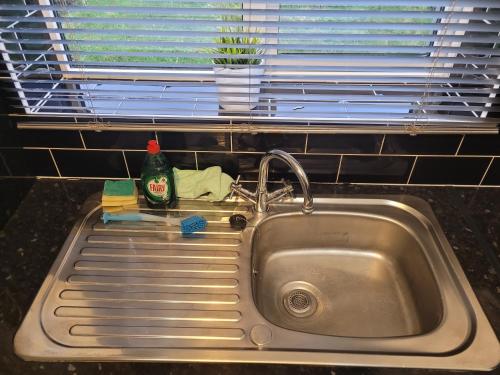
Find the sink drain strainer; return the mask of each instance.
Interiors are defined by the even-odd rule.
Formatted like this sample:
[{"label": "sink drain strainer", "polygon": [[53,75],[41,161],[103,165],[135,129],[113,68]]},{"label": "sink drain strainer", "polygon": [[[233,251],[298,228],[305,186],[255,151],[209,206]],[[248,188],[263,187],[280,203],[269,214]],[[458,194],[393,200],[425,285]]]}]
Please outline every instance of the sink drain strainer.
[{"label": "sink drain strainer", "polygon": [[[284,286],[283,303],[286,311],[290,314],[295,317],[308,317],[315,313],[318,306],[318,302],[316,296],[309,290],[303,287],[298,287],[295,285],[290,285],[288,284]],[[292,286],[294,288],[289,288]]]},{"label": "sink drain strainer", "polygon": [[311,297],[305,292],[301,290],[294,290],[289,294],[288,299],[288,307],[292,310],[297,313],[301,313],[307,311],[311,306]]}]

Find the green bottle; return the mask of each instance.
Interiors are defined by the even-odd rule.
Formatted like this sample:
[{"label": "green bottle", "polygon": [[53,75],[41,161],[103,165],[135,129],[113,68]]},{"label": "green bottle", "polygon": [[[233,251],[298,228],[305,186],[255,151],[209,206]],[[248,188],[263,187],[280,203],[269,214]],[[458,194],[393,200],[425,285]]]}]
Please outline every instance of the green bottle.
[{"label": "green bottle", "polygon": [[175,206],[176,202],[176,197],[173,170],[171,165],[168,160],[160,151],[160,147],[155,140],[149,140],[147,147],[147,153],[142,167],[141,178],[143,193],[147,203],[150,208],[171,208]]}]

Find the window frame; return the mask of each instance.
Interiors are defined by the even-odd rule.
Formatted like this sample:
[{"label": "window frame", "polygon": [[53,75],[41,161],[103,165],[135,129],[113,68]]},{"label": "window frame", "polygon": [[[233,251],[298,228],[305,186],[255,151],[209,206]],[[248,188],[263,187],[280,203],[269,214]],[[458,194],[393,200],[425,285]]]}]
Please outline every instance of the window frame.
[{"label": "window frame", "polygon": [[[171,68],[165,69],[152,68],[148,69],[104,68],[72,68],[66,64],[69,60],[66,55],[56,55],[56,59],[62,63],[58,65],[61,78],[60,82],[54,83],[52,89],[56,88],[66,80],[77,79],[85,80],[90,79],[108,80],[117,79],[128,80],[132,82],[141,81],[173,81],[196,82],[214,82],[215,78],[209,77],[214,75],[212,68],[194,69]],[[327,79],[301,78],[300,83],[315,83],[319,82],[336,83],[343,76],[372,77],[376,76],[395,77],[450,77],[451,73],[438,73],[431,71],[435,67],[453,67],[454,63],[434,63],[430,62],[426,64],[416,63],[417,70],[403,73],[393,72],[372,72],[340,71],[321,72],[325,76],[332,77]],[[305,70],[286,70],[280,71],[274,68],[272,77],[265,78],[266,82],[291,83],[299,83],[293,76],[298,75],[305,77],[316,73]],[[28,114],[39,113],[43,104],[47,101],[49,93],[38,101],[33,110],[24,94],[22,85],[17,81],[15,73],[10,73],[20,99]],[[52,45],[48,50],[64,51],[70,53],[66,45],[57,42],[65,38],[58,32],[49,31],[58,27],[57,23],[48,21],[45,22]],[[464,35],[466,31],[450,31],[445,29],[437,31],[435,40],[431,42],[432,46],[461,47],[461,42],[445,42],[439,39],[446,35]],[[264,0],[257,2],[248,2],[248,0],[242,0],[242,7],[248,9],[277,9],[281,4],[269,4]],[[307,64],[307,60],[301,60],[299,54],[292,59],[287,60],[287,65],[297,65],[297,67]],[[473,12],[475,7],[444,7],[443,10],[465,12]],[[246,15],[248,21],[267,19],[277,20],[278,16],[268,16]],[[265,33],[276,33],[277,39],[265,40],[266,44],[279,43],[279,27]],[[437,51],[432,53],[428,56],[445,57],[453,57],[457,54]],[[437,20],[441,23],[453,22],[468,23],[469,19],[456,19],[450,18]],[[266,63],[275,67],[279,67],[280,60],[267,57]],[[2,53],[9,70],[14,70],[9,57],[9,53]],[[45,17],[55,17],[55,12],[51,10],[40,10]],[[470,111],[474,116],[484,118],[488,116],[489,111],[483,111],[478,115],[475,111]],[[337,62],[326,60],[324,66],[344,66]],[[50,5],[53,0],[35,0],[41,5]],[[274,50],[267,50],[265,54],[278,54],[278,49]],[[205,75],[209,78],[199,79],[193,75]],[[143,76],[146,72],[151,74],[157,72],[157,76]],[[363,62],[357,66],[367,66],[368,62]],[[166,73],[168,74],[168,79],[160,76]],[[365,82],[355,82],[361,84],[368,84],[369,80]],[[430,71],[422,71],[426,68],[430,68]],[[401,81],[401,86],[407,85]],[[393,85],[395,81],[388,81]],[[41,55],[45,60],[45,54]],[[384,80],[379,83],[385,84]],[[425,102],[424,96],[421,101]],[[123,77],[119,74],[123,72]]]}]

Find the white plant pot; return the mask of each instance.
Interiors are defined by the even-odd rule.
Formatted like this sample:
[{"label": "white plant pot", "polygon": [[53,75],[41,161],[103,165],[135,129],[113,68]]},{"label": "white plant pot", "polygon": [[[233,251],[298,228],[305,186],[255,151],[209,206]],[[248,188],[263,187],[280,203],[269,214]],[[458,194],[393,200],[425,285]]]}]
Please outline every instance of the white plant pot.
[{"label": "white plant pot", "polygon": [[[252,110],[257,106],[259,99],[260,87],[249,87],[249,85],[260,85],[262,80],[261,78],[264,73],[264,68],[257,65],[252,65],[248,67],[235,69],[220,67],[214,67],[215,79],[219,96],[219,103],[222,108],[228,111],[239,112],[243,112]],[[240,94],[236,96],[230,94]]]}]

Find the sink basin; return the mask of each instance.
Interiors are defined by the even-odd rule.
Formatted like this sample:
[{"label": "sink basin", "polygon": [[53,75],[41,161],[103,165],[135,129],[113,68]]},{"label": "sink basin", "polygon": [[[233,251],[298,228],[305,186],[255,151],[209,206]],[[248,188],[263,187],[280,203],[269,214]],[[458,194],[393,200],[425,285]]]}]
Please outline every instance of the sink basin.
[{"label": "sink basin", "polygon": [[421,242],[415,234],[395,221],[386,217],[351,213],[317,212],[309,216],[296,213],[273,216],[258,225],[253,242],[253,286],[256,305],[265,318],[274,324],[288,329],[322,335],[357,337],[393,337],[421,335],[436,329],[443,318],[443,304],[437,283]]},{"label": "sink basin", "polygon": [[[315,198],[315,211],[310,215],[301,214],[301,198],[272,204],[268,213],[254,213],[244,201],[217,202],[183,201],[168,214],[182,217],[201,214],[209,221],[206,231],[184,238],[177,228],[155,223],[114,222],[104,225],[101,219],[100,195],[87,200],[82,215],[70,234],[28,312],[14,340],[15,352],[24,359],[47,361],[144,361],[278,363],[322,365],[343,365],[481,370],[493,369],[498,365],[500,354],[498,341],[433,213],[426,202],[409,196],[371,197],[333,197]],[[245,230],[231,230],[226,217],[236,213],[250,217]],[[141,201],[141,212],[152,213]]]}]

